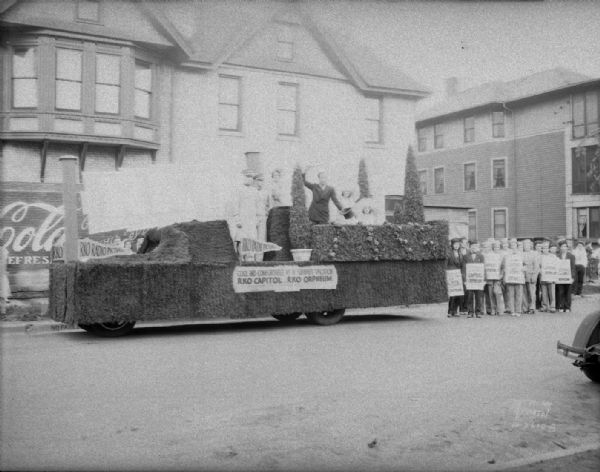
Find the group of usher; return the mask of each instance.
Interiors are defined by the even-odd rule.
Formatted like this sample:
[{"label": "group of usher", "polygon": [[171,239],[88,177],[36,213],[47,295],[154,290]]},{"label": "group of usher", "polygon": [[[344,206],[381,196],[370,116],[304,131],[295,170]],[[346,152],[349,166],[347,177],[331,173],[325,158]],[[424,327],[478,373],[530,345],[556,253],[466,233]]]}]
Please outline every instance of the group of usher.
[{"label": "group of usher", "polygon": [[[515,239],[487,240],[481,243],[474,241],[470,242],[465,238],[455,238],[451,240],[447,260],[447,270],[461,270],[464,292],[464,296],[450,296],[448,304],[448,317],[456,317],[462,315],[479,318],[485,313],[492,316],[504,315],[520,316],[524,314],[534,314],[537,310],[543,312],[570,312],[572,296],[581,296],[586,270],[589,276],[588,265],[593,263],[597,277],[597,267],[600,256],[600,249],[594,249],[580,240],[575,242],[572,249],[565,239],[555,243],[547,240],[533,241],[529,239],[519,241]],[[488,278],[487,269],[485,275],[485,283],[482,290],[466,290],[466,268],[469,263],[483,263],[490,260],[499,261],[499,267],[492,277]],[[543,267],[554,265],[560,260],[568,260],[571,271],[571,283],[558,283],[554,277],[546,277]],[[507,283],[506,270],[508,260],[522,262],[523,276],[520,283]]]}]

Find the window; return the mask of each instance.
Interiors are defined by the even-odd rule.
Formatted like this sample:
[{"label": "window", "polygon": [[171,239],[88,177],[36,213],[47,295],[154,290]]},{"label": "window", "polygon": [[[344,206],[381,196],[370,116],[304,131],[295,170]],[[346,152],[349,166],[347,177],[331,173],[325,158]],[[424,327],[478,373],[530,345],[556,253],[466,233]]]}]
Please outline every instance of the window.
[{"label": "window", "polygon": [[598,121],[599,117],[598,108],[598,93],[595,91],[591,91],[584,94],[573,95],[572,100],[572,104],[573,138],[580,138],[588,136],[595,136],[598,132]]},{"label": "window", "polygon": [[505,137],[505,128],[504,124],[505,118],[503,111],[493,111],[492,114],[492,129],[494,138],[498,138]]},{"label": "window", "polygon": [[575,233],[577,238],[588,238],[595,239],[600,238],[600,206],[594,207],[577,208],[574,216],[576,220],[574,221]]},{"label": "window", "polygon": [[56,89],[55,108],[61,110],[81,110],[82,76],[82,51],[78,50],[56,48]]},{"label": "window", "polygon": [[600,148],[597,144],[593,146],[572,148],[572,194],[596,194],[600,193]]},{"label": "window", "polygon": [[99,16],[100,8],[99,1],[89,0],[79,0],[77,3],[77,19],[81,21],[94,22],[99,22]]},{"label": "window", "polygon": [[135,74],[134,85],[135,89],[134,93],[135,97],[134,110],[135,117],[145,118],[149,119],[151,116],[152,81],[152,70],[150,64],[142,61],[136,60],[135,63]]},{"label": "window", "polygon": [[434,147],[435,149],[439,149],[444,147],[444,139],[442,128],[443,127],[439,124],[435,125],[434,126]]},{"label": "window", "polygon": [[399,195],[385,195],[385,213],[386,221],[392,223],[394,222],[394,213],[399,206],[401,208],[403,204],[403,197]]},{"label": "window", "polygon": [[503,158],[499,159],[492,159],[492,188],[496,189],[499,188],[506,188],[506,159]]},{"label": "window", "polygon": [[298,90],[298,85],[289,83],[279,83],[277,106],[277,129],[279,135],[292,136],[296,136],[298,131],[297,114]]},{"label": "window", "polygon": [[379,98],[366,98],[366,107],[367,111],[366,116],[366,134],[365,141],[368,143],[381,143],[382,141],[381,125],[382,117],[382,100]]},{"label": "window", "polygon": [[417,130],[418,142],[418,151],[421,152],[425,152],[427,149],[427,140],[424,127]]},{"label": "window", "polygon": [[34,47],[29,47],[25,48],[15,48],[12,58],[12,104],[14,108],[37,108],[38,102],[36,56],[36,52]]},{"label": "window", "polygon": [[476,191],[476,163],[469,163],[464,165],[464,191]]},{"label": "window", "polygon": [[495,239],[506,238],[508,233],[507,218],[507,209],[492,209],[492,212],[493,236]]},{"label": "window", "polygon": [[468,237],[469,241],[476,241],[477,239],[477,211],[475,210],[469,210],[468,213]]},{"label": "window", "polygon": [[240,108],[240,78],[231,76],[219,76],[219,130],[237,131],[241,131]]},{"label": "window", "polygon": [[442,167],[434,169],[434,190],[436,194],[443,194],[445,191],[444,173],[444,169],[445,168]]},{"label": "window", "polygon": [[475,124],[474,117],[470,116],[472,117],[466,117],[464,120],[464,142],[467,143],[473,142],[475,137]]},{"label": "window", "polygon": [[422,195],[426,195],[427,193],[427,170],[420,170],[418,172],[420,187]]},{"label": "window", "polygon": [[294,58],[294,50],[293,31],[291,26],[287,25],[279,25],[277,40],[277,59],[281,61],[292,62]]},{"label": "window", "polygon": [[95,98],[95,111],[99,113],[118,114],[120,109],[120,102],[119,98],[120,92],[120,56],[107,54],[96,54],[96,75]]}]

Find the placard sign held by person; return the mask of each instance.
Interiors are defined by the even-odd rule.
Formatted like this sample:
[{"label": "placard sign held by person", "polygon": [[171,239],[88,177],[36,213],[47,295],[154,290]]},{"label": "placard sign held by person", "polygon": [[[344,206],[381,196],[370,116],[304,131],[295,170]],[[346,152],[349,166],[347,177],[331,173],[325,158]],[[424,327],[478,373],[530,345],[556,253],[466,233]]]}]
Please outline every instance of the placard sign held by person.
[{"label": "placard sign held by person", "polygon": [[553,283],[557,282],[558,270],[557,264],[559,260],[553,260],[549,258],[544,258],[541,265],[541,282]]},{"label": "placard sign held by person", "polygon": [[462,277],[460,269],[454,269],[452,270],[447,270],[446,274],[448,293],[448,297],[464,296]]},{"label": "placard sign held by person", "polygon": [[571,265],[569,259],[558,259],[557,262],[557,270],[556,283],[561,284],[570,284],[574,282],[571,276]]},{"label": "placard sign held by person", "polygon": [[484,276],[485,272],[484,263],[466,263],[466,276],[465,285],[467,290],[483,290],[485,284],[485,280]]},{"label": "placard sign held by person", "polygon": [[505,269],[504,282],[508,284],[524,284],[525,282],[523,268],[523,261],[519,256],[507,255],[506,258]]},{"label": "placard sign held by person", "polygon": [[501,256],[502,255],[490,252],[485,255],[485,260],[484,264],[485,272],[485,276],[486,280],[500,280]]}]

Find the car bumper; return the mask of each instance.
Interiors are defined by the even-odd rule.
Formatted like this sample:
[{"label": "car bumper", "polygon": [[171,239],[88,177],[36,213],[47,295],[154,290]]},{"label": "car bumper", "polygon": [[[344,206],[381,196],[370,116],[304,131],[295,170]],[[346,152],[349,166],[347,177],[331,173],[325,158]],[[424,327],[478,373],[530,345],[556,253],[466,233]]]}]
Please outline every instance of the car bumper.
[{"label": "car bumper", "polygon": [[586,353],[586,348],[581,348],[575,347],[564,344],[559,341],[557,343],[557,352],[565,357],[578,358],[582,356]]}]

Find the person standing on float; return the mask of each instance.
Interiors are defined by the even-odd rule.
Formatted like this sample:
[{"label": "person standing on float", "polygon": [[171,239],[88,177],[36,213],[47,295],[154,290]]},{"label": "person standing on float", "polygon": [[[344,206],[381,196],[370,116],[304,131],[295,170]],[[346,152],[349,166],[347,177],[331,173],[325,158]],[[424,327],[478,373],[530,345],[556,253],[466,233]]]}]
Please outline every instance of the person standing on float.
[{"label": "person standing on float", "polygon": [[261,173],[254,177],[253,182],[258,194],[257,205],[257,240],[265,243],[267,239],[266,235],[267,231],[267,218],[269,210],[269,206],[270,196],[268,191],[264,187],[264,177]]},{"label": "person standing on float", "polygon": [[254,178],[257,174],[247,169],[242,172],[244,176],[243,184],[239,189],[234,199],[232,212],[233,226],[233,239],[235,243],[236,251],[240,250],[240,243],[243,238],[257,240],[258,234],[257,230],[259,207],[259,195],[254,183]]},{"label": "person standing on float", "polygon": [[314,224],[325,224],[329,223],[329,201],[332,200],[340,212],[343,208],[336,195],[334,187],[328,185],[327,175],[325,171],[319,171],[317,176],[319,181],[318,183],[311,183],[306,180],[306,171],[311,167],[307,167],[303,174],[304,185],[312,191],[312,200],[308,210],[308,216],[310,221]]}]

